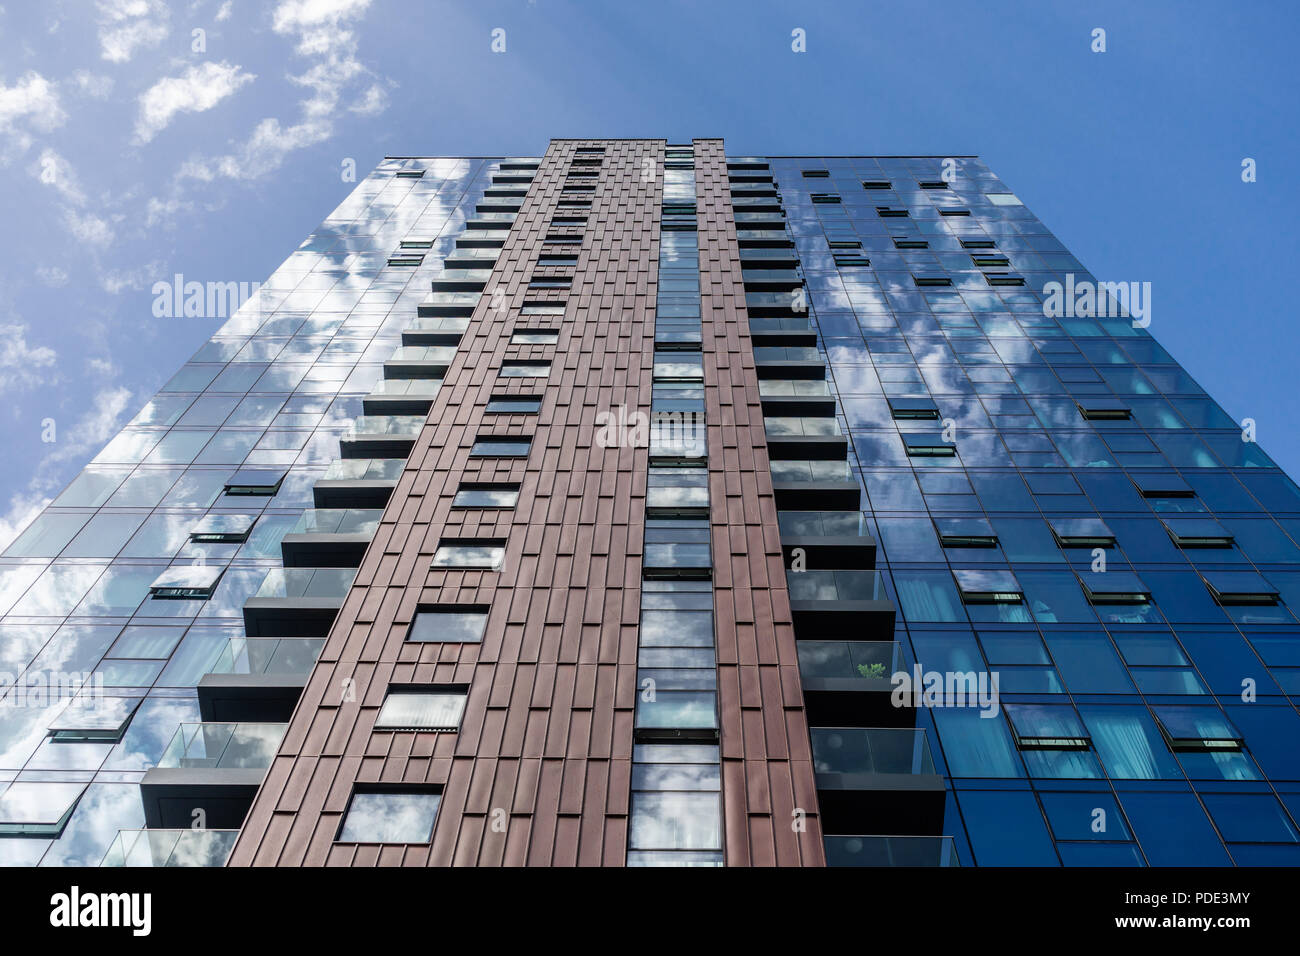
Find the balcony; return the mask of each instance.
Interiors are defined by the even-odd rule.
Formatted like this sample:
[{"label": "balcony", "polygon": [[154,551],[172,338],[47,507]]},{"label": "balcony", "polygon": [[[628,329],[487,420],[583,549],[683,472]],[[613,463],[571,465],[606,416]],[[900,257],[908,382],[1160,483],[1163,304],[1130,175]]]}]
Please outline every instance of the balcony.
[{"label": "balcony", "polygon": [[459,344],[470,322],[466,317],[417,317],[401,332],[401,345],[428,345],[455,346]]},{"label": "balcony", "polygon": [[803,299],[790,291],[778,292],[746,291],[746,305],[749,316],[766,317],[791,317],[806,316],[808,311]]},{"label": "balcony", "polygon": [[816,416],[767,416],[764,423],[770,458],[774,460],[800,460],[845,461],[848,456],[848,442],[835,418]]},{"label": "balcony", "polygon": [[239,828],[284,734],[287,725],[283,723],[182,723],[153,769],[147,771],[140,784],[146,824],[150,829],[190,827],[196,822],[195,811],[201,810],[203,827],[216,829]]},{"label": "balcony", "polygon": [[791,291],[801,288],[803,284],[803,279],[796,269],[779,269],[775,268],[745,269],[742,265],[742,281],[747,292],[771,292],[784,293],[788,296]]},{"label": "balcony", "polygon": [[945,792],[944,780],[935,770],[924,730],[903,728],[812,727],[810,733],[822,823],[826,833],[856,833],[868,829],[880,829],[883,821],[901,834],[938,835],[943,823]]},{"label": "balcony", "polygon": [[288,720],[324,644],[325,638],[252,638],[238,637],[227,641],[213,666],[199,681],[198,690],[201,718],[206,721],[284,721]]},{"label": "balcony", "polygon": [[[759,380],[759,392],[763,413],[767,415],[803,415],[834,416],[836,412],[836,402],[824,377],[820,380],[767,378]],[[761,320],[766,321],[796,321],[792,320]]]},{"label": "balcony", "polygon": [[875,567],[876,543],[870,535],[865,517],[857,509],[840,511],[782,511],[777,514],[786,566],[789,567],[794,549],[801,549],[809,567],[854,570],[869,570]]},{"label": "balcony", "polygon": [[408,457],[425,424],[425,415],[363,415],[357,417],[340,439],[341,457],[357,459],[388,458],[404,458]]},{"label": "balcony", "polygon": [[383,508],[405,467],[405,458],[380,458],[376,459],[342,459],[333,461],[323,476],[314,485],[314,504],[320,508]]},{"label": "balcony", "polygon": [[847,461],[792,460],[770,461],[770,471],[773,483],[776,505],[779,510],[810,510],[820,508],[850,511],[857,511],[861,506],[860,490],[856,479]]},{"label": "balcony", "polygon": [[786,574],[796,635],[808,638],[861,638],[872,634],[892,636],[896,610],[887,595],[881,573],[871,570],[825,570],[811,569],[801,571],[787,570]]},{"label": "balcony", "polygon": [[433,293],[482,292],[492,275],[492,268],[444,268],[429,281]]},{"label": "balcony", "polygon": [[837,867],[954,867],[960,866],[952,836],[892,836],[870,835],[842,836],[824,836],[827,865]]},{"label": "balcony", "polygon": [[891,698],[893,687],[891,676],[905,669],[900,644],[892,641],[805,640],[798,642],[799,671],[809,722],[815,725],[853,727],[913,727],[915,719],[914,709],[894,707]]},{"label": "balcony", "polygon": [[140,829],[120,830],[100,863],[100,867],[223,867],[239,834],[239,829],[185,829]]},{"label": "balcony", "polygon": [[385,379],[376,383],[372,392],[363,399],[362,412],[368,416],[414,416],[426,417],[440,389],[442,380],[435,378],[420,378],[416,379]]},{"label": "balcony", "polygon": [[443,379],[458,350],[451,346],[400,346],[384,364],[384,377],[394,379],[434,378]]},{"label": "balcony", "polygon": [[417,315],[421,317],[451,316],[458,317],[470,317],[482,296],[482,293],[472,292],[438,292],[429,294],[418,306]]},{"label": "balcony", "polygon": [[[756,363],[756,372],[759,379],[800,379],[825,380],[825,364],[817,348],[804,346],[788,346],[782,347],[758,346],[753,349]],[[786,309],[787,314],[793,315],[793,311]],[[779,296],[788,301],[790,296]]]},{"label": "balcony", "polygon": [[749,322],[749,330],[755,346],[766,347],[792,346],[799,347],[815,347],[817,343],[817,333],[810,326],[806,318],[766,318],[750,317]]},{"label": "balcony", "polygon": [[383,513],[382,509],[309,509],[302,514],[293,529],[280,541],[284,567],[357,568],[379,525]]},{"label": "balcony", "polygon": [[352,584],[357,571],[349,568],[277,568],[269,571],[255,595],[246,601],[244,607],[245,630],[248,637],[325,637]]}]

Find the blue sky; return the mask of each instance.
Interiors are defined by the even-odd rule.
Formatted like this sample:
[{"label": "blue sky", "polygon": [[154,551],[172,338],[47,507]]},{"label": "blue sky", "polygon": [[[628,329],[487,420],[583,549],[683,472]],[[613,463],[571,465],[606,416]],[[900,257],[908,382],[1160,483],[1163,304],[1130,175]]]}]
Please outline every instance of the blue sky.
[{"label": "blue sky", "polygon": [[[7,541],[222,323],[220,319],[154,318],[152,284],[178,273],[202,282],[263,281],[352,187],[339,174],[349,157],[362,175],[384,155],[537,155],[552,136],[725,136],[730,154],[979,154],[1099,279],[1152,282],[1152,332],[1236,419],[1255,418],[1262,447],[1293,474],[1300,473],[1294,380],[1300,335],[1286,291],[1297,252],[1297,193],[1290,180],[1298,151],[1296,47],[1300,8],[1291,2],[906,2],[793,3],[399,2],[395,0],[211,0],[167,5],[158,0],[53,1],[0,11],[0,185],[6,217],[0,272],[0,541]],[[1255,159],[1259,181],[1242,183],[1241,162]],[[1092,30],[1106,30],[1106,53],[1091,52]],[[806,31],[806,53],[791,51],[793,29]],[[505,52],[491,51],[493,28],[505,29]]]}]

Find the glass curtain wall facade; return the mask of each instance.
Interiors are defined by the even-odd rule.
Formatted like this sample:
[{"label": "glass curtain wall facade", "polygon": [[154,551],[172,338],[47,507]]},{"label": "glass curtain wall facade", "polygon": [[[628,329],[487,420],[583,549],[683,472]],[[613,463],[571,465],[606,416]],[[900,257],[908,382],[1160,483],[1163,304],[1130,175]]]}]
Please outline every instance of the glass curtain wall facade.
[{"label": "glass curtain wall facade", "polygon": [[[368,721],[352,742],[312,753],[337,776],[300,825],[329,831],[315,860],[397,863],[416,846],[430,863],[1143,866],[1300,864],[1300,490],[1155,341],[1144,317],[1123,312],[1030,210],[975,157],[722,157],[720,140],[554,141],[543,159],[389,158],[378,166],[0,557],[0,865],[222,865],[244,837],[232,864],[286,864],[266,837],[286,828],[276,795],[306,788],[288,769],[311,735],[290,720],[304,688],[329,685],[297,710]],[[365,741],[381,736],[424,775],[413,785],[380,783]],[[391,628],[384,680],[357,684],[379,624]],[[596,450],[596,411],[650,437]],[[544,820],[530,800],[554,793]]]}]

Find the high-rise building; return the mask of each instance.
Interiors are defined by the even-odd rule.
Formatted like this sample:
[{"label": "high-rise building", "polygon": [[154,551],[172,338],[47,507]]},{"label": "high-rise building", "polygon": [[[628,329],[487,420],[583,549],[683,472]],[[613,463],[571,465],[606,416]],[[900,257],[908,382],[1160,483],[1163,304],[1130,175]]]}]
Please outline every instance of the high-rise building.
[{"label": "high-rise building", "polygon": [[722,140],[554,140],[540,159],[389,158],[379,165],[0,557],[0,862],[10,865],[1035,865],[1300,865],[1300,621],[1300,490],[1150,336],[1150,288],[1092,277],[977,157],[727,157]]}]

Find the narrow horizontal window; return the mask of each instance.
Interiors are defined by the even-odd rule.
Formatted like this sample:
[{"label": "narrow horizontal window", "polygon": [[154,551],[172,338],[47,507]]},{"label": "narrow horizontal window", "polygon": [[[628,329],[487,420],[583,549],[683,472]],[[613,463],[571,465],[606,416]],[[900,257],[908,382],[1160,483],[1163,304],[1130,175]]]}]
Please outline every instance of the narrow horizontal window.
[{"label": "narrow horizontal window", "polygon": [[801,174],[803,178],[815,178],[822,179],[829,178],[829,170],[802,170]]},{"label": "narrow horizontal window", "polygon": [[441,688],[435,687],[394,687],[390,686],[374,725],[375,730],[454,731],[459,729],[467,697],[467,689],[460,687]]},{"label": "narrow horizontal window", "polygon": [[526,437],[485,436],[477,438],[472,447],[470,454],[474,457],[528,457],[531,445],[531,439]]},{"label": "narrow horizontal window", "polygon": [[859,254],[835,254],[833,257],[834,262],[837,267],[870,267],[870,261],[866,256]]},{"label": "narrow horizontal window", "polygon": [[519,484],[479,484],[463,483],[458,489],[453,500],[453,508],[497,509],[512,508],[516,506],[519,495]]},{"label": "narrow horizontal window", "polygon": [[495,414],[534,414],[539,412],[542,400],[540,396],[508,395],[491,396],[484,409],[486,413]]},{"label": "narrow horizontal window", "polygon": [[939,411],[934,401],[928,397],[892,396],[888,398],[892,419],[897,420],[937,420],[939,416]]},{"label": "narrow horizontal window", "polygon": [[1168,535],[1178,547],[1186,549],[1209,548],[1230,548],[1234,541],[1234,536],[1218,521],[1212,518],[1171,517],[1162,519]]},{"label": "narrow horizontal window", "polygon": [[1131,416],[1131,410],[1125,402],[1119,399],[1100,397],[1089,397],[1076,400],[1076,404],[1082,417],[1086,420],[1129,420]]},{"label": "narrow horizontal window", "polygon": [[823,193],[813,193],[810,200],[815,204],[841,204],[841,197],[835,194]]},{"label": "narrow horizontal window", "polygon": [[540,378],[549,376],[550,371],[550,362],[513,361],[507,360],[503,364],[499,374],[504,377]]},{"label": "narrow horizontal window", "polygon": [[151,583],[149,590],[152,597],[162,599],[187,600],[205,600],[211,597],[225,569],[221,566],[197,565],[182,565],[168,568]]},{"label": "narrow horizontal window", "polygon": [[489,611],[486,606],[431,606],[417,610],[406,637],[407,642],[420,643],[478,643],[483,640]]},{"label": "narrow horizontal window", "polygon": [[934,518],[934,523],[942,546],[946,548],[995,548],[998,544],[998,538],[987,518]]},{"label": "narrow horizontal window", "polygon": [[1058,546],[1062,548],[1108,548],[1115,545],[1114,535],[1104,521],[1099,518],[1049,518],[1048,522]]},{"label": "narrow horizontal window", "polygon": [[941,209],[939,214],[943,217],[965,217],[970,215],[970,211],[967,209]]},{"label": "narrow horizontal window", "polygon": [[869,190],[888,190],[892,188],[891,182],[884,180],[867,180],[862,183],[864,189]]},{"label": "narrow horizontal window", "polygon": [[511,337],[510,344],[515,345],[555,345],[558,341],[558,331],[549,329],[522,329],[514,332]]},{"label": "narrow horizontal window", "polygon": [[425,174],[425,170],[399,170],[395,175],[396,178],[418,179],[422,178]]},{"label": "narrow horizontal window", "polygon": [[907,454],[912,457],[951,457],[956,455],[956,445],[944,440],[941,435],[921,433],[903,433],[902,438]]},{"label": "narrow horizontal window", "polygon": [[1080,579],[1088,600],[1092,605],[1125,605],[1150,603],[1150,591],[1135,573],[1120,571],[1092,572]]},{"label": "narrow horizontal window", "polygon": [[930,248],[927,240],[914,238],[894,237],[893,241],[896,249],[903,250],[922,250]]},{"label": "narrow horizontal window", "polygon": [[1008,257],[998,254],[972,254],[971,258],[973,265],[979,268],[993,268],[1008,267],[1010,264]]},{"label": "narrow horizontal window", "polygon": [[972,570],[959,569],[952,572],[964,604],[1023,604],[1023,592],[1014,574],[1010,571]]},{"label": "narrow horizontal window", "polygon": [[190,530],[190,540],[197,543],[237,543],[246,541],[250,531],[257,519],[257,515],[233,514],[209,514],[198,521]]},{"label": "narrow horizontal window", "polygon": [[1022,287],[1026,285],[1025,280],[1021,275],[1010,273],[996,273],[986,272],[984,275],[987,284],[994,287]]},{"label": "narrow horizontal window", "polygon": [[879,206],[875,208],[879,217],[886,218],[900,218],[909,217],[909,213],[907,209],[893,207]]},{"label": "narrow horizontal window", "polygon": [[927,288],[934,287],[948,287],[952,286],[952,278],[942,275],[913,275],[914,282],[917,287]]},{"label": "narrow horizontal window", "polygon": [[1158,474],[1142,473],[1129,476],[1144,498],[1152,499],[1167,498],[1190,498],[1195,497],[1195,492],[1182,478],[1175,474]]},{"label": "narrow horizontal window", "polygon": [[278,492],[286,472],[282,470],[243,469],[234,473],[224,484],[224,493],[233,496],[273,496]]},{"label": "narrow horizontal window", "polygon": [[927,181],[919,181],[920,188],[924,190],[945,190],[949,188],[949,184],[945,181],[941,180],[929,180]]},{"label": "narrow horizontal window", "polygon": [[1260,573],[1244,571],[1229,571],[1215,572],[1207,571],[1202,574],[1208,588],[1216,603],[1225,606],[1276,605],[1280,594]]},{"label": "narrow horizontal window", "polygon": [[455,568],[485,570],[499,570],[504,563],[505,555],[505,543],[503,539],[451,539],[440,542],[434,554],[431,564],[431,568]]},{"label": "narrow horizontal window", "polygon": [[993,249],[997,246],[994,241],[990,239],[973,239],[962,239],[961,244],[964,249]]},{"label": "narrow horizontal window", "polygon": [[421,265],[423,259],[423,255],[396,255],[388,257],[387,266],[398,267],[415,267]]}]

